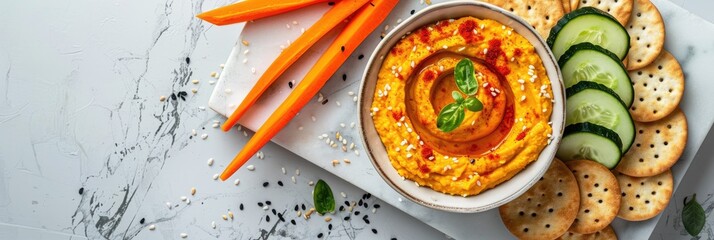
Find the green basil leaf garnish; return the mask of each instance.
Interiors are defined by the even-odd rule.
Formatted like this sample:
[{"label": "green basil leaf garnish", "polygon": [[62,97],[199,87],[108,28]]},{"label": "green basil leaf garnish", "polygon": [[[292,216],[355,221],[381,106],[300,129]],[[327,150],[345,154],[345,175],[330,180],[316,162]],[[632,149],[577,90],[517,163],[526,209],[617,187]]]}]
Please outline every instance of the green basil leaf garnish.
[{"label": "green basil leaf garnish", "polygon": [[475,112],[480,111],[483,109],[483,105],[477,98],[473,96],[468,96],[464,101],[464,106],[470,111]]},{"label": "green basil leaf garnish", "polygon": [[464,100],[464,99],[460,92],[456,91],[453,91],[452,93],[452,97],[456,102],[457,103],[461,104]]},{"label": "green basil leaf garnish", "polygon": [[478,89],[478,82],[476,78],[475,73],[473,62],[469,58],[465,58],[456,64],[454,75],[456,84],[460,91],[469,96],[477,93]]},{"label": "green basil leaf garnish", "polygon": [[317,212],[321,214],[334,211],[335,207],[335,200],[332,191],[328,184],[321,179],[319,179],[316,184],[314,188],[313,195],[314,205]]},{"label": "green basil leaf garnish", "polygon": [[694,194],[689,202],[687,202],[687,198],[685,196],[684,202],[684,206],[682,212],[682,218],[683,224],[686,230],[691,236],[695,237],[699,235],[704,226],[706,222],[706,218],[704,210],[700,204],[696,200],[696,194]]},{"label": "green basil leaf garnish", "polygon": [[462,105],[458,103],[452,103],[445,106],[440,112],[437,118],[437,128],[444,132],[449,132],[457,128],[463,121],[465,116],[464,109]]}]

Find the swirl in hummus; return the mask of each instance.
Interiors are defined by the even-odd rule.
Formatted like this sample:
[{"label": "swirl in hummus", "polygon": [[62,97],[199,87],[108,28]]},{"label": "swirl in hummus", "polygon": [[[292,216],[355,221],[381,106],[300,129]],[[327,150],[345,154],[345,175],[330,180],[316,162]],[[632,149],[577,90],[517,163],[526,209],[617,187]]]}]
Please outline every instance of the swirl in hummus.
[{"label": "swirl in hummus", "polygon": [[[531,43],[512,29],[494,20],[465,17],[457,20],[445,20],[421,28],[407,35],[396,44],[385,57],[379,72],[371,110],[376,129],[388,153],[390,161],[400,175],[417,183],[447,194],[468,196],[478,194],[509,179],[538,157],[550,140],[552,130],[549,121],[553,105],[551,86],[542,62]],[[437,115],[443,107],[453,101],[450,94],[457,89],[454,79],[454,67],[463,57],[473,60],[476,75],[480,86],[476,96],[483,104],[483,110],[478,112],[467,111],[464,122],[452,132],[442,132],[436,126]]]}]

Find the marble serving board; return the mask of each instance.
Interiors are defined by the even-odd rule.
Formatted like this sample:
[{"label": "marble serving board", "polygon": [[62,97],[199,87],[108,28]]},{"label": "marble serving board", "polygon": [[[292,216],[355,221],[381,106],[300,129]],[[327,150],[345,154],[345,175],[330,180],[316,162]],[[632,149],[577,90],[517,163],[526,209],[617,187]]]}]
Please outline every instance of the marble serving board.
[{"label": "marble serving board", "polygon": [[[303,108],[298,116],[272,140],[278,144],[322,168],[352,183],[456,239],[467,239],[477,234],[485,237],[502,239],[511,237],[501,222],[496,210],[473,214],[450,213],[426,208],[403,198],[386,184],[373,167],[364,151],[356,125],[358,116],[355,98],[367,60],[380,40],[380,35],[410,16],[412,10],[418,11],[427,6],[419,1],[409,0],[400,2],[383,24],[369,36],[321,90],[322,97],[315,96],[313,101]],[[696,108],[698,104],[714,102],[714,94],[709,93],[714,87],[714,82],[710,81],[709,66],[714,60],[714,25],[666,0],[653,0],[665,19],[667,35],[665,46],[681,63],[686,77],[685,92],[681,107],[688,117],[689,131],[688,144],[679,162],[672,168],[676,187],[682,179],[714,122],[714,108]],[[277,16],[252,22],[246,24],[229,57],[216,85],[209,102],[210,108],[225,116],[232,112],[248,92],[259,77],[280,52],[321,16],[330,7],[324,3]],[[246,128],[256,130],[290,92],[290,81],[295,86],[310,68],[336,34],[332,32],[309,51],[270,88],[239,123]],[[660,216],[641,222],[629,222],[618,219],[612,224],[621,239],[644,239],[650,236]],[[335,138],[337,131],[347,142],[348,149],[353,142],[355,147],[346,151],[341,150],[342,143],[338,143],[336,148],[330,147],[330,141],[338,142]],[[351,164],[332,165],[333,159],[351,159]],[[231,159],[216,159],[227,163]],[[433,4],[445,1],[432,0]],[[236,154],[241,146],[235,146]],[[249,44],[242,44],[245,39]]]}]

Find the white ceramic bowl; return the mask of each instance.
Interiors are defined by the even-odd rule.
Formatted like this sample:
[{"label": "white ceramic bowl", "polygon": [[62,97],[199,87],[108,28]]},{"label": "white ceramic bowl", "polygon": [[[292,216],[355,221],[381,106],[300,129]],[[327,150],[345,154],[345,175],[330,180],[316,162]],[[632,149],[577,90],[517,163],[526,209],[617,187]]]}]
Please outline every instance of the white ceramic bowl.
[{"label": "white ceramic bowl", "polygon": [[[360,127],[363,139],[363,143],[374,166],[384,180],[394,189],[406,198],[424,206],[445,211],[469,213],[485,211],[502,205],[516,198],[529,189],[546,171],[555,155],[562,136],[564,120],[564,92],[560,70],[557,66],[557,62],[544,40],[524,20],[505,10],[489,4],[470,0],[465,1],[461,0],[432,5],[415,14],[392,30],[377,47],[371,56],[364,74],[362,85],[360,89],[359,113]],[[483,192],[475,196],[466,197],[444,194],[427,187],[419,187],[409,180],[404,181],[391,164],[388,158],[386,150],[375,128],[370,113],[378,72],[382,64],[381,56],[385,56],[388,52],[407,32],[411,32],[425,25],[447,19],[464,17],[471,16],[478,18],[495,20],[510,27],[529,40],[542,60],[548,76],[551,81],[555,103],[551,117],[554,139],[540,154],[537,160],[530,164],[513,178],[502,183],[494,188]]]}]

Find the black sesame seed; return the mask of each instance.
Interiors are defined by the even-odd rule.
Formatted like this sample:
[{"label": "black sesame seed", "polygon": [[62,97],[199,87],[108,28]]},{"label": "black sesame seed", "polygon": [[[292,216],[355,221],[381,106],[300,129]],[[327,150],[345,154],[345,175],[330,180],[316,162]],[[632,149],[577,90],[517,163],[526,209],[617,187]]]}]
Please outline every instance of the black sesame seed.
[{"label": "black sesame seed", "polygon": [[290,82],[288,82],[289,89],[290,87],[292,89],[293,88],[293,84],[291,80]]},{"label": "black sesame seed", "polygon": [[372,231],[375,235],[376,234],[379,232],[377,230],[373,228]]},{"label": "black sesame seed", "polygon": [[415,10],[411,10],[410,13],[412,16],[415,12]]},{"label": "black sesame seed", "polygon": [[139,223],[142,224],[146,223],[145,222],[145,218],[141,218],[143,219],[140,219]]},{"label": "black sesame seed", "polygon": [[341,46],[341,51],[344,52],[345,50],[345,46]]},{"label": "black sesame seed", "polygon": [[371,196],[371,193],[367,193],[367,199],[371,198],[372,194]]},{"label": "black sesame seed", "polygon": [[355,216],[359,216],[360,214],[360,212],[359,211],[355,211],[354,214]]},{"label": "black sesame seed", "polygon": [[274,215],[278,214],[277,213],[275,209],[272,209],[273,216]]},{"label": "black sesame seed", "polygon": [[392,238],[389,240],[397,240],[397,238]]},{"label": "black sesame seed", "polygon": [[366,203],[364,203],[363,207],[366,208],[368,208],[368,204]]},{"label": "black sesame seed", "polygon": [[270,222],[270,217],[266,215],[266,222]]},{"label": "black sesame seed", "polygon": [[323,233],[319,233],[317,236],[318,238],[322,238],[323,237]]},{"label": "black sesame seed", "polygon": [[244,209],[244,207],[242,203],[239,205],[239,208],[242,212]]},{"label": "black sesame seed", "polygon": [[347,216],[342,219],[345,221],[349,221],[350,220],[350,216]]},{"label": "black sesame seed", "polygon": [[172,100],[176,101],[177,99],[176,93],[175,95],[173,92],[170,96]]},{"label": "black sesame seed", "polygon": [[342,77],[343,81],[346,81],[347,77],[346,74],[343,74]]},{"label": "black sesame seed", "polygon": [[367,198],[367,194],[365,194],[367,193],[363,194],[362,199],[366,199]]},{"label": "black sesame seed", "polygon": [[267,201],[265,202],[267,205],[271,205],[271,201]]},{"label": "black sesame seed", "polygon": [[263,185],[263,187],[268,187],[269,186],[269,182],[264,182]]},{"label": "black sesame seed", "polygon": [[344,206],[340,206],[339,209],[339,211],[344,211]]},{"label": "black sesame seed", "polygon": [[190,58],[188,57],[186,57],[185,60],[187,64],[190,64]]},{"label": "black sesame seed", "polygon": [[283,182],[281,181],[276,182],[278,183],[278,185],[282,187],[283,186]]},{"label": "black sesame seed", "polygon": [[361,53],[358,57],[358,60],[362,60],[364,57],[363,53],[362,55]]},{"label": "black sesame seed", "polygon": [[285,220],[282,213],[279,213],[277,214],[280,221],[285,222]]},{"label": "black sesame seed", "polygon": [[296,223],[294,219],[293,218],[290,222],[292,223],[290,224],[296,225]]},{"label": "black sesame seed", "polygon": [[350,206],[350,205],[349,201],[345,201],[344,204],[346,206]]},{"label": "black sesame seed", "polygon": [[261,202],[259,202],[257,203],[259,207],[263,207],[265,205]]},{"label": "black sesame seed", "polygon": [[329,4],[327,5],[331,6],[335,5],[335,2],[331,2],[333,1],[327,3]]},{"label": "black sesame seed", "polygon": [[374,204],[374,208],[380,208],[380,205],[378,204]]},{"label": "black sesame seed", "polygon": [[475,159],[471,159],[470,162],[470,164],[474,164],[475,163]]},{"label": "black sesame seed", "polygon": [[301,208],[303,211],[307,209],[306,208],[305,204],[301,204]]},{"label": "black sesame seed", "polygon": [[360,199],[358,203],[359,206],[362,206],[363,204],[363,200]]},{"label": "black sesame seed", "polygon": [[368,219],[363,219],[366,224],[370,224],[370,220]]},{"label": "black sesame seed", "polygon": [[294,211],[298,211],[299,210],[299,206],[297,205],[295,205],[294,210]]},{"label": "black sesame seed", "polygon": [[81,187],[78,192],[81,196],[82,195],[84,191],[84,189],[85,188]]},{"label": "black sesame seed", "polygon": [[324,105],[328,102],[328,99],[324,99],[321,104]]},{"label": "black sesame seed", "polygon": [[328,230],[332,230],[332,224],[328,224]]}]

